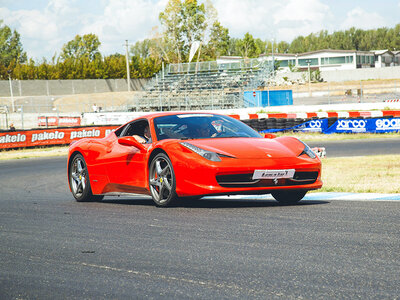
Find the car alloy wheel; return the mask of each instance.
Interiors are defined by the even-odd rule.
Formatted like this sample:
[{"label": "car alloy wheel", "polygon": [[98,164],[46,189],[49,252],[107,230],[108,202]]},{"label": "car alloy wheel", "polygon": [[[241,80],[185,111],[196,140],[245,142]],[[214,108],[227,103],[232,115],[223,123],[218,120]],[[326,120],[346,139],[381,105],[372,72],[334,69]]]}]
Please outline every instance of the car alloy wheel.
[{"label": "car alloy wheel", "polygon": [[84,158],[81,154],[77,154],[73,159],[70,165],[69,172],[69,177],[70,187],[73,195],[78,202],[97,201],[101,200],[104,197],[100,195],[93,195],[91,190],[88,171]]},{"label": "car alloy wheel", "polygon": [[149,185],[152,197],[154,202],[159,206],[167,206],[169,205],[178,198],[175,191],[176,187],[175,176],[171,161],[167,155],[163,153],[159,153],[159,154],[155,156],[150,165],[149,176]]}]

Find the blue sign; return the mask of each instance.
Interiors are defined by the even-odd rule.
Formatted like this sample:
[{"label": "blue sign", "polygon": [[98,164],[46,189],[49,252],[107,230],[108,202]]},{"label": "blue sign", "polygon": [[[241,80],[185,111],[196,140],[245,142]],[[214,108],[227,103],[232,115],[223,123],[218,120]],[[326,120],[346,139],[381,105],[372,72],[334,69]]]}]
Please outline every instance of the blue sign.
[{"label": "blue sign", "polygon": [[298,131],[305,132],[325,132],[328,128],[328,119],[314,119],[316,120],[311,120],[304,123],[300,125],[298,125],[292,128],[293,131],[298,132]]},{"label": "blue sign", "polygon": [[278,129],[270,129],[262,131],[262,133],[266,133],[283,131],[306,132],[319,132],[327,134],[336,133],[379,133],[396,132],[400,132],[400,118],[378,118],[374,119],[338,119],[332,126],[328,127],[328,119],[317,119],[308,121],[300,125],[295,126],[290,128]]},{"label": "blue sign", "polygon": [[400,118],[378,118],[376,119],[338,119],[337,122],[330,127],[324,132],[328,134],[333,133],[377,133],[396,132],[400,132]]}]

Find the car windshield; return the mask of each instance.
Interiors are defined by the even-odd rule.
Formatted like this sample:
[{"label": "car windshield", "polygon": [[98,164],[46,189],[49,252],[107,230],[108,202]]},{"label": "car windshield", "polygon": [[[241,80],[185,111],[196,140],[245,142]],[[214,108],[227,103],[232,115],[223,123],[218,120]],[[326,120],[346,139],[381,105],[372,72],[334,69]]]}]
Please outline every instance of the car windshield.
[{"label": "car windshield", "polygon": [[159,117],[154,119],[154,125],[158,140],[169,139],[193,139],[216,138],[248,137],[261,138],[260,134],[240,121],[227,116],[208,114],[179,114],[177,115],[172,115]]}]

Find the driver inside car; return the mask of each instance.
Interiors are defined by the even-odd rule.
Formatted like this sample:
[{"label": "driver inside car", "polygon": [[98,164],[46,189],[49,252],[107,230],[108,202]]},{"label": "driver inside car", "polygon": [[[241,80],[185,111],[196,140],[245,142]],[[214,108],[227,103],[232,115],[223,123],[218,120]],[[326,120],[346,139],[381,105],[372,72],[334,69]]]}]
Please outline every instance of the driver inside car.
[{"label": "driver inside car", "polygon": [[143,131],[143,135],[133,135],[133,136],[139,143],[144,144],[148,144],[152,142],[149,126],[150,125],[146,125]]}]

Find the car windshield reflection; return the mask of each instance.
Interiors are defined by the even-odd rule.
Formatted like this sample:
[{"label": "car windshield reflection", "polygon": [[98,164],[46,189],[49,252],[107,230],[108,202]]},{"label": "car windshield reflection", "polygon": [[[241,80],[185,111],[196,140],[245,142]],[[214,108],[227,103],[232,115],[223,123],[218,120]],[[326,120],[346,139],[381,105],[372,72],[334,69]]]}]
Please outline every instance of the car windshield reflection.
[{"label": "car windshield reflection", "polygon": [[179,114],[177,115],[163,116],[154,119],[154,125],[158,140],[169,139],[196,139],[219,138],[248,137],[257,138],[261,138],[260,134],[240,121],[227,116],[208,114]]}]

